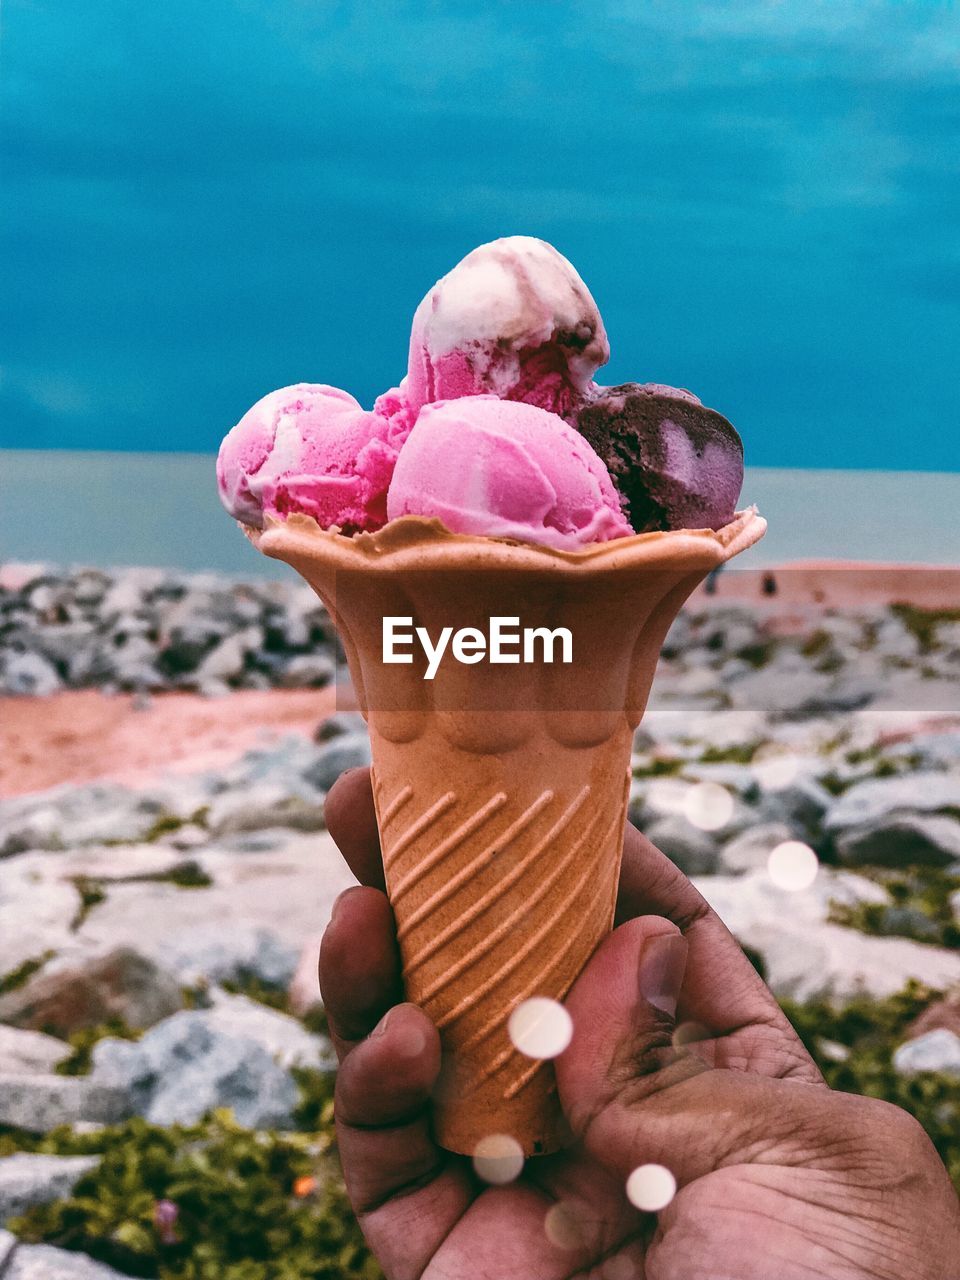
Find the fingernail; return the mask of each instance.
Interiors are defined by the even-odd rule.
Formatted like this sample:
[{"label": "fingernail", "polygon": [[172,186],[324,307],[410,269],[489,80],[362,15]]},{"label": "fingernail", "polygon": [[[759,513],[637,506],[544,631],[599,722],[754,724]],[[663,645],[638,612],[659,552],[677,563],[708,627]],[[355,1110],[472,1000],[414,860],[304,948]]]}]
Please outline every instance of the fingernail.
[{"label": "fingernail", "polygon": [[645,1001],[670,1017],[675,1016],[687,959],[688,945],[684,938],[677,934],[656,935],[646,941],[641,957],[638,977],[640,994]]},{"label": "fingernail", "polygon": [[371,1036],[376,1037],[382,1036],[386,1032],[393,1009],[391,1008],[380,1020],[372,1031]]}]

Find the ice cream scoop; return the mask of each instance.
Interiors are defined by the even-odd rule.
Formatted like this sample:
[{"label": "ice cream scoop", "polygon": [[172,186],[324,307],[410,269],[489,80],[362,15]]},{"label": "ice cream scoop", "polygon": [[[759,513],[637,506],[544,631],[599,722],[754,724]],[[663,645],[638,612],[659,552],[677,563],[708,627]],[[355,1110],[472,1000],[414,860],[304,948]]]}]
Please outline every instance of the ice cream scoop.
[{"label": "ice cream scoop", "polygon": [[425,406],[401,451],[388,492],[387,513],[389,520],[405,515],[436,517],[451,531],[538,543],[564,551],[631,534],[631,528],[621,512],[620,500],[603,464],[586,440],[558,416],[532,405],[500,400],[492,396],[472,396]]},{"label": "ice cream scoop", "polygon": [[414,414],[426,403],[486,393],[505,399],[523,401],[566,416],[588,388],[597,369],[609,359],[609,344],[596,303],[571,263],[547,242],[525,235],[499,239],[473,250],[429,291],[414,314],[404,395]]},{"label": "ice cream scoop", "polygon": [[583,402],[576,415],[575,425],[603,461],[624,500],[632,529],[637,532],[677,529],[719,529],[732,520],[743,481],[743,450],[739,434],[723,416],[704,406],[691,392],[658,384],[631,384],[599,389]]},{"label": "ice cream scoop", "polygon": [[282,517],[294,511],[313,516],[322,528],[336,526],[347,534],[378,529],[386,520],[386,494],[398,452],[410,428],[410,417],[391,404],[378,411],[365,411],[351,395],[335,387],[303,383],[273,391],[255,404],[225,438],[218,455],[217,478],[221,501],[231,515],[246,525],[262,529],[265,515]]}]

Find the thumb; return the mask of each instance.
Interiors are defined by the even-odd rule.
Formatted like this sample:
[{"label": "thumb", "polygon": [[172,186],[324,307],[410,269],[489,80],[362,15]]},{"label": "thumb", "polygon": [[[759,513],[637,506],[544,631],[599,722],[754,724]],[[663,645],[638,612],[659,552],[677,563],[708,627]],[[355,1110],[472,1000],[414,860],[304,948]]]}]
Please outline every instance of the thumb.
[{"label": "thumb", "polygon": [[674,1021],[686,960],[687,943],[673,923],[654,915],[625,922],[602,942],[565,1001],[575,1028],[570,1046],[555,1062],[560,1100],[572,1128],[594,1159],[625,1177],[640,1164],[659,1163],[669,1168],[681,1185],[712,1170],[741,1144],[774,1100],[760,1095],[780,1082],[710,1068],[693,1053],[674,1050]]},{"label": "thumb", "polygon": [[567,1117],[577,1134],[582,1136],[596,1113],[638,1077],[647,1077],[672,1065],[674,1021],[686,964],[688,944],[675,924],[659,916],[644,916],[621,925],[602,942],[567,997],[566,1004],[573,1021],[573,1037],[568,1050],[555,1061],[559,1093]]}]

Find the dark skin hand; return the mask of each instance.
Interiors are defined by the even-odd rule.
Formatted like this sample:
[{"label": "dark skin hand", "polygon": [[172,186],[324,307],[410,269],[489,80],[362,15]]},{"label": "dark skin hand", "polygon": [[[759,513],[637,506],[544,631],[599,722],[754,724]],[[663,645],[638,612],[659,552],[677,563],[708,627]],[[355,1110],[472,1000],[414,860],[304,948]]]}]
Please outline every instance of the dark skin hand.
[{"label": "dark skin hand", "polygon": [[[921,1127],[907,1113],[884,1102],[830,1091],[776,1002],[721,921],[678,869],[632,827],[626,834],[615,931],[601,944],[566,1000],[574,1025],[573,1041],[556,1062],[560,1098],[577,1140],[567,1152],[528,1161],[519,1179],[504,1187],[489,1187],[476,1176],[469,1159],[442,1152],[430,1137],[430,1094],[441,1060],[438,1034],[424,1013],[403,1001],[393,918],[384,885],[368,770],[345,774],[327,796],[327,826],[361,885],[340,896],[321,948],[320,981],[340,1066],[336,1089],[337,1131],[346,1184],[362,1230],[390,1280],[927,1280],[960,1278],[960,1207],[943,1165]],[[678,1194],[658,1216],[636,1210],[623,1193],[629,1172],[646,1163],[665,1164],[677,1178]],[[697,1024],[701,1039],[677,1050],[677,1024]]]}]

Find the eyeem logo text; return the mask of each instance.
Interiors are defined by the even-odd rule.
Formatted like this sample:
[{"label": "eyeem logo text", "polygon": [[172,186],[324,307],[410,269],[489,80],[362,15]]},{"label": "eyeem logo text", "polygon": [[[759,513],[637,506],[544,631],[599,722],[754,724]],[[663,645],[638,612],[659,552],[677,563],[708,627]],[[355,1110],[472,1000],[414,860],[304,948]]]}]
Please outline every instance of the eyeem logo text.
[{"label": "eyeem logo text", "polygon": [[520,627],[520,617],[496,616],[490,617],[488,634],[477,628],[467,627],[455,631],[451,626],[443,627],[435,644],[424,627],[413,628],[413,617],[385,616],[383,620],[382,661],[386,664],[413,664],[413,646],[418,643],[428,659],[424,679],[432,680],[448,647],[454,659],[463,664],[473,665],[486,660],[492,664],[551,663],[555,661],[555,649],[559,645],[559,663],[572,663],[572,635],[568,628]]}]

